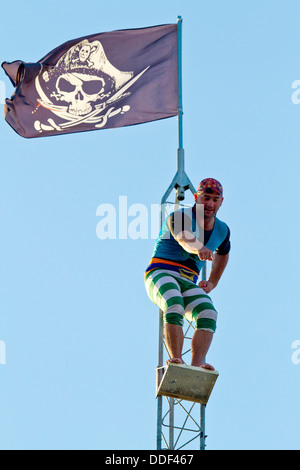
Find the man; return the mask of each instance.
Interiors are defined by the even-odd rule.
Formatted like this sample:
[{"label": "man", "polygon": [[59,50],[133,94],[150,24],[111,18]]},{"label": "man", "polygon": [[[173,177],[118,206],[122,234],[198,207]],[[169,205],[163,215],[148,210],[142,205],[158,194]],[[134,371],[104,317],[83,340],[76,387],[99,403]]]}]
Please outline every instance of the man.
[{"label": "man", "polygon": [[[169,362],[183,364],[182,351],[184,338],[183,331],[184,317],[191,321],[195,321],[195,329],[191,342],[191,365],[214,370],[212,365],[205,363],[205,358],[211,344],[216,327],[217,313],[208,294],[216,287],[228,263],[230,247],[230,232],[228,226],[215,216],[223,203],[223,189],[221,184],[213,178],[207,178],[200,182],[195,198],[195,204],[192,208],[177,210],[169,216],[163,226],[156,242],[153,255],[145,274],[145,285],[149,297],[163,312],[165,327],[165,339],[170,355]],[[212,261],[211,269],[208,280],[203,280],[197,284],[199,274],[206,261]]]}]

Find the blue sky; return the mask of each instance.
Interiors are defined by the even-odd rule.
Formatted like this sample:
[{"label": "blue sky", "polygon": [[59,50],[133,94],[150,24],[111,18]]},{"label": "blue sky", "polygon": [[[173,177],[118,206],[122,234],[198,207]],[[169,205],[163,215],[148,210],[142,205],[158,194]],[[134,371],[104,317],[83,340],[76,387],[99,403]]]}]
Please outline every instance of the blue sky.
[{"label": "blue sky", "polygon": [[[230,264],[212,296],[219,313],[218,328],[208,358],[221,373],[206,409],[207,449],[299,449],[299,409],[300,366],[291,356],[299,357],[291,345],[300,338],[298,257],[299,203],[300,106],[292,102],[292,83],[300,78],[300,6],[297,1],[217,0],[213,2],[165,0],[146,4],[132,0],[109,3],[90,1],[85,7],[77,1],[25,2],[2,5],[1,61],[25,60],[32,63],[67,40],[99,32],[175,23],[178,15],[183,16],[183,74],[184,142],[186,170],[195,187],[203,177],[215,177],[223,183],[225,200],[218,216],[230,226],[232,237]],[[1,309],[0,340],[6,347],[6,363],[0,365],[0,449],[155,449],[156,427],[155,373],[158,345],[158,310],[148,299],[143,284],[143,273],[152,253],[154,239],[99,239],[95,231],[100,219],[95,213],[101,204],[112,204],[118,210],[119,196],[126,196],[128,205],[141,204],[150,211],[151,205],[159,203],[176,172],[177,118],[127,128],[28,140],[19,137],[2,118],[0,122],[1,253],[0,274]],[[3,71],[1,76],[8,98],[14,91]],[[192,203],[192,195],[186,194],[186,203]]]}]

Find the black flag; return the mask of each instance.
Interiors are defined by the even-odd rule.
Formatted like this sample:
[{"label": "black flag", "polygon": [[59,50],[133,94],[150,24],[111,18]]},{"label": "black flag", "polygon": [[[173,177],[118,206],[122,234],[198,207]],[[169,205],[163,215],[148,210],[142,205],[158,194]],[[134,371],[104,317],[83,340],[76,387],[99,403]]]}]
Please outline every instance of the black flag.
[{"label": "black flag", "polygon": [[92,35],[69,41],[53,50],[36,63],[25,63],[19,60],[11,63],[4,62],[2,66],[15,87],[15,93],[5,103],[5,119],[19,135],[28,138],[127,126],[168,118],[178,114],[178,77],[177,24],[171,24],[139,29],[123,30]]}]

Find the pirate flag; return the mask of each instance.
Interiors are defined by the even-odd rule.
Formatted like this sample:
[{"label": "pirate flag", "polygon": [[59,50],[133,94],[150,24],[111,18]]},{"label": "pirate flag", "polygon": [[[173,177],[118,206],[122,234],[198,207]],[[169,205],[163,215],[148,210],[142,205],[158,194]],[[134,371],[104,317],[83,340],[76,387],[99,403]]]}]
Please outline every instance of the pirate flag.
[{"label": "pirate flag", "polygon": [[56,48],[36,63],[26,63],[19,61],[2,63],[3,68],[15,87],[15,91],[11,98],[5,101],[5,118],[8,123],[19,135],[28,138],[127,126],[168,118],[178,114],[178,65],[177,42],[177,24],[171,24],[139,29],[123,30],[92,35],[69,41]]}]

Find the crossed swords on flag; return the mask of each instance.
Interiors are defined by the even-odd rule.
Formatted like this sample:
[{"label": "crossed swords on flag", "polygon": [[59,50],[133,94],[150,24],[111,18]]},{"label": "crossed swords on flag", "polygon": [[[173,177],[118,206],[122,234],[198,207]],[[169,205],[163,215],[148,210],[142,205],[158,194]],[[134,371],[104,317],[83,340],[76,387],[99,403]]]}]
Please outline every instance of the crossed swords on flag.
[{"label": "crossed swords on flag", "polygon": [[[48,122],[50,126],[43,124],[39,121],[35,121],[34,125],[36,129],[41,132],[44,130],[53,130],[54,127],[57,130],[62,130],[69,127],[76,126],[81,123],[93,123],[97,129],[105,126],[108,119],[120,113],[124,113],[130,110],[130,106],[126,105],[116,109],[113,107],[107,110],[106,114],[99,116],[108,106],[125,97],[126,95],[126,91],[148,70],[150,66],[148,66],[135,77],[130,80],[105,102],[95,106],[95,109],[85,116],[77,117],[72,115],[66,111],[67,107],[65,106],[57,106],[42,99],[38,99],[39,104],[45,108],[50,110],[58,116],[68,121],[57,126],[53,119],[49,118]],[[36,79],[36,86],[37,90],[41,96],[45,95],[39,83],[39,76]]]}]

